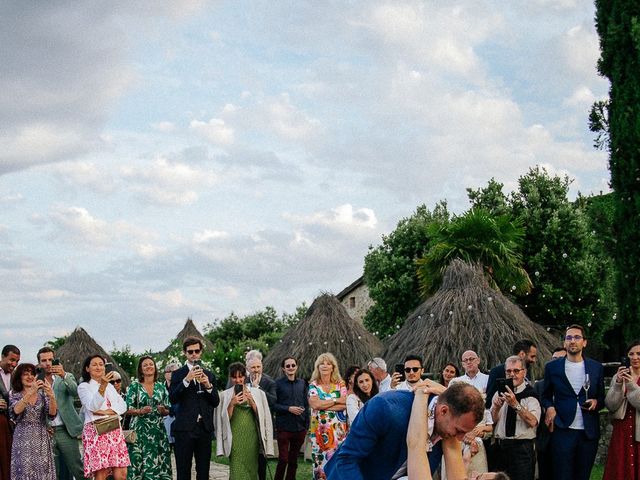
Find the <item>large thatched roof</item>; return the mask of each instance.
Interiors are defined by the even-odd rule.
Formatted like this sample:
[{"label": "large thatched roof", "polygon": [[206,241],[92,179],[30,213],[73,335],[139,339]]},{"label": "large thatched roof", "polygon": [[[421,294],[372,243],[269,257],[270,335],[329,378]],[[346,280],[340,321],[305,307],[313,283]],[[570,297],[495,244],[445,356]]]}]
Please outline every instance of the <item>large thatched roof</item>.
[{"label": "large thatched roof", "polygon": [[123,382],[123,388],[126,388],[130,382],[129,376],[111,356],[81,327],[77,327],[69,336],[63,345],[57,350],[56,354],[64,367],[65,371],[71,372],[76,378],[79,383],[81,381],[82,371],[82,365],[84,361],[89,355],[98,354],[107,359],[107,362],[113,363],[114,367],[121,375]]},{"label": "large thatched roof", "polygon": [[[530,339],[537,345],[539,359],[550,358],[552,350],[561,344],[542,327],[529,319],[520,308],[499,292],[489,287],[480,267],[470,265],[461,260],[454,260],[446,269],[441,288],[411,313],[400,330],[387,341],[388,346],[384,357],[388,365],[402,362],[406,354],[415,353],[423,356],[426,371],[437,372],[449,361],[460,364],[461,354],[467,350],[475,350],[481,358],[481,370],[487,370],[503,362],[510,355],[513,345],[520,339]],[[536,377],[541,377],[543,365],[541,361],[532,373]]]},{"label": "large thatched roof", "polygon": [[289,330],[283,337],[270,351],[264,361],[264,368],[267,373],[275,377],[281,376],[280,364],[283,357],[287,355],[292,355],[298,359],[299,366],[298,373],[300,377],[309,379],[312,373],[315,360],[321,353],[330,352],[335,355],[342,373],[350,365],[366,365],[367,361],[381,353],[384,347],[381,342],[360,324],[349,316],[345,308],[336,297],[330,294],[321,294],[310,306],[305,316],[296,327]]},{"label": "large thatched roof", "polygon": [[210,340],[207,339],[197,328],[191,318],[188,318],[185,323],[183,329],[178,333],[176,337],[166,349],[162,353],[162,355],[166,355],[170,353],[174,346],[177,345],[181,349],[184,340],[188,337],[196,337],[202,340],[205,350],[211,352],[214,348],[214,347]]}]

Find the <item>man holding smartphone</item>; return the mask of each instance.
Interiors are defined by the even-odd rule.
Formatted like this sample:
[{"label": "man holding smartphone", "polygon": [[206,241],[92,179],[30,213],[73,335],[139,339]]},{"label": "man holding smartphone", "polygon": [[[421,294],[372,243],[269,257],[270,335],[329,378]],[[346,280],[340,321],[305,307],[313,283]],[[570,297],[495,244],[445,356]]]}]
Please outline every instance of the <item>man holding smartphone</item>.
[{"label": "man holding smartphone", "polygon": [[203,341],[197,337],[188,337],[183,343],[183,351],[187,360],[184,366],[172,373],[169,397],[172,405],[176,405],[176,416],[171,428],[176,442],[174,449],[176,461],[177,480],[191,480],[191,472],[192,458],[195,457],[196,476],[197,480],[208,480],[211,456],[211,448],[214,432],[213,413],[219,402],[219,396],[215,386],[215,377],[213,373],[201,367],[200,360],[203,350]]},{"label": "man holding smartphone", "polygon": [[[53,445],[56,464],[57,480],[64,480],[72,478],[80,480],[85,478],[83,472],[83,465],[80,453],[80,443],[78,439],[82,433],[83,423],[74,407],[74,402],[77,397],[77,384],[73,374],[65,371],[63,366],[55,356],[54,350],[49,347],[43,347],[36,353],[39,365],[45,375],[44,380],[52,387],[58,408],[56,418],[49,423],[53,430]],[[61,461],[66,465],[66,470],[63,475]]]}]

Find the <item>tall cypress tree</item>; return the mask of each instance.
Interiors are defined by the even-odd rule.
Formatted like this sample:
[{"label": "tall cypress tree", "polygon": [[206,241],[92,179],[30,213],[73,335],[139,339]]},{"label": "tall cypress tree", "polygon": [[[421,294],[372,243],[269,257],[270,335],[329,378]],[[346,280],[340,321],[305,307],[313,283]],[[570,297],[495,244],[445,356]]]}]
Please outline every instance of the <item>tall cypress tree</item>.
[{"label": "tall cypress tree", "polygon": [[601,56],[598,63],[598,71],[610,80],[609,102],[606,108],[609,140],[611,183],[615,198],[614,233],[616,241],[615,256],[617,275],[616,281],[618,305],[617,319],[622,327],[627,340],[640,336],[640,0],[595,0],[596,10],[596,26],[600,38]]}]

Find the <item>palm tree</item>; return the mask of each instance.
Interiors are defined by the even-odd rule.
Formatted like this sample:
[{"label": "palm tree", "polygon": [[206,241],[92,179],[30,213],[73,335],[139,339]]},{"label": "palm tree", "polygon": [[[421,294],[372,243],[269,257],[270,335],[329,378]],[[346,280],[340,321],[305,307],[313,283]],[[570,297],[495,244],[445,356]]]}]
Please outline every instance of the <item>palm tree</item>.
[{"label": "palm tree", "polygon": [[493,215],[481,208],[473,208],[461,216],[456,217],[450,222],[430,226],[430,247],[425,256],[417,261],[421,294],[426,297],[435,292],[441,283],[443,273],[452,260],[458,258],[472,264],[478,264],[482,267],[490,286],[498,290],[514,294],[529,292],[532,287],[532,282],[524,268],[521,251],[524,238],[524,230],[521,224],[512,220],[508,215]]}]

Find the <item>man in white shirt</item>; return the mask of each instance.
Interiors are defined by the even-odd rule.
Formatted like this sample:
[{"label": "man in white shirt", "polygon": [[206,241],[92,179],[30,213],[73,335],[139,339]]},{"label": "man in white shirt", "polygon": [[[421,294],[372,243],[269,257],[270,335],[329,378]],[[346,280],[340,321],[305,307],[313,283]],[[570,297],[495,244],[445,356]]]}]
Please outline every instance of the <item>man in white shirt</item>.
[{"label": "man in white shirt", "polygon": [[[415,385],[420,381],[424,370],[422,363],[422,359],[420,356],[411,354],[404,358],[404,368],[405,380],[399,383],[395,388],[397,390],[405,390],[412,391],[415,389]],[[400,374],[395,371],[393,377],[397,377],[400,378]]]},{"label": "man in white shirt", "polygon": [[368,362],[368,368],[372,373],[375,379],[378,383],[379,391],[381,393],[392,389],[391,384],[391,376],[388,374],[386,362],[381,357],[376,357]]},{"label": "man in white shirt", "polygon": [[494,435],[497,445],[495,452],[498,469],[506,471],[511,478],[525,480],[534,480],[535,470],[535,458],[534,443],[536,436],[536,430],[541,414],[541,407],[534,389],[525,383],[525,378],[527,373],[523,359],[518,356],[510,356],[505,363],[505,373],[507,378],[513,379],[513,390],[506,386],[504,392],[497,391],[492,400],[491,414],[495,426]]},{"label": "man in white shirt", "polygon": [[478,389],[482,394],[486,393],[487,384],[489,376],[483,373],[479,370],[480,358],[477,353],[471,350],[463,352],[462,359],[463,369],[465,370],[465,374],[450,381],[450,384],[461,381],[472,385]]}]

